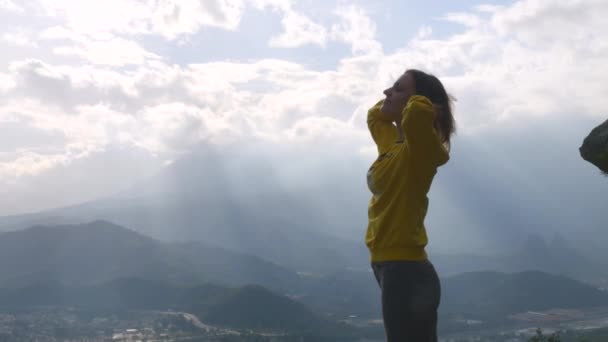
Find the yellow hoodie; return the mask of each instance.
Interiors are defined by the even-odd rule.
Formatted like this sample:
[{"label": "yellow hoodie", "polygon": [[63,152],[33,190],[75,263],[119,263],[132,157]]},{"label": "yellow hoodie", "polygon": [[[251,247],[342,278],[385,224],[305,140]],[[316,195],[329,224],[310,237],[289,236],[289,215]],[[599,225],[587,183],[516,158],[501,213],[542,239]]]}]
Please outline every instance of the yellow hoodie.
[{"label": "yellow hoodie", "polygon": [[372,262],[395,260],[423,260],[427,258],[425,247],[428,241],[424,221],[428,206],[427,194],[438,167],[446,163],[449,159],[448,151],[441,142],[433,124],[436,114],[432,104],[426,97],[415,95],[410,98],[403,112],[402,126],[406,138],[402,143],[398,142],[398,130],[392,122],[382,120],[380,111],[383,101],[379,102],[368,111],[367,121],[372,137],[378,148],[378,157],[369,169],[367,177],[369,189],[373,194],[369,204],[368,213],[369,220],[366,236],[366,243],[370,251]]}]

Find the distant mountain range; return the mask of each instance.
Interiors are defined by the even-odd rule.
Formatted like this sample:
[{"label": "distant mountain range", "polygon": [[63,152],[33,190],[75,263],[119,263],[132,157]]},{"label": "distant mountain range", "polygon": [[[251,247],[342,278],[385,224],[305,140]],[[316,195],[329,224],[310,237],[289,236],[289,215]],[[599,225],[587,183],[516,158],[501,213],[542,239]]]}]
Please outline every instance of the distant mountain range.
[{"label": "distant mountain range", "polygon": [[193,313],[206,322],[218,325],[247,329],[265,329],[296,332],[339,331],[338,335],[348,334],[349,329],[315,314],[303,304],[280,294],[289,291],[297,291],[302,288],[302,280],[297,274],[254,256],[239,254],[219,248],[198,243],[164,243],[106,221],[95,221],[87,224],[56,226],[37,226],[22,230],[0,234],[0,307],[19,309],[54,306],[106,310],[173,310]]},{"label": "distant mountain range", "polygon": [[[353,173],[339,168],[351,169],[354,165],[337,166],[327,172],[331,177],[313,179],[317,182],[295,189],[282,186],[281,177],[269,162],[261,158],[248,157],[237,151],[238,158],[228,158],[212,146],[203,145],[194,153],[174,162],[155,175],[112,197],[38,213],[0,218],[0,231],[20,230],[35,225],[54,225],[77,224],[98,220],[110,221],[147,236],[166,242],[176,241],[201,243],[235,253],[255,256],[294,272],[328,275],[354,269],[365,272],[369,267],[369,255],[363,240],[366,227],[367,194],[364,186],[352,188],[362,180],[330,181]],[[509,272],[536,270],[566,275],[581,280],[608,279],[608,270],[601,261],[590,260],[581,253],[580,246],[588,246],[557,235],[550,239],[531,234],[527,241],[511,246],[509,255],[443,255],[430,250],[432,260],[442,275],[451,275],[463,272],[490,270]],[[596,241],[596,246],[601,246],[603,240],[598,227],[598,234],[584,238]],[[349,240],[344,232],[356,232]],[[339,204],[328,202],[335,201],[336,195],[341,199]],[[331,193],[327,198],[318,194]]]},{"label": "distant mountain range", "polygon": [[237,288],[228,288],[212,285],[189,287],[180,287],[160,282],[135,278],[124,278],[96,285],[84,286],[66,286],[56,282],[42,282],[16,289],[0,289],[0,306],[5,309],[15,308],[20,310],[39,307],[70,307],[107,312],[115,310],[144,310],[186,312],[194,314],[205,323],[225,327],[244,329],[256,329],[293,332],[339,330],[343,334],[348,333],[348,329],[321,317],[300,303],[256,285],[249,285]]},{"label": "distant mountain range", "polygon": [[87,224],[46,227],[38,226],[19,231],[0,233],[0,286],[9,287],[18,287],[40,281],[46,282],[52,280],[68,285],[86,285],[107,282],[117,278],[136,277],[180,284],[197,284],[209,282],[234,286],[240,286],[248,284],[258,284],[277,289],[283,289],[295,286],[300,281],[295,273],[282,267],[254,256],[237,253],[198,242],[182,243],[164,243],[106,221],[95,221]]},{"label": "distant mountain range", "polygon": [[540,311],[555,308],[586,308],[604,306],[608,306],[608,292],[602,291],[594,287],[566,277],[537,271],[528,271],[510,274],[497,272],[476,272],[466,273],[444,279],[442,283],[442,298],[441,311],[445,314],[465,314],[477,317],[496,317],[503,319],[509,314],[531,311]]},{"label": "distant mountain range", "polygon": [[556,233],[549,241],[538,235],[531,233],[521,246],[515,246],[512,254],[498,255],[488,255],[460,254],[456,255],[434,254],[430,256],[440,274],[448,276],[466,272],[484,271],[517,272],[534,270],[563,275],[580,280],[591,281],[598,281],[602,279],[608,279],[608,269],[602,264],[581,254],[573,245],[560,235]]},{"label": "distant mountain range", "polygon": [[[32,214],[0,217],[0,231],[21,229],[40,224],[49,225],[76,224],[98,220],[110,221],[161,241],[196,241],[245,254],[254,255],[296,271],[322,273],[328,273],[349,267],[360,267],[367,264],[368,255],[363,240],[366,223],[366,202],[359,202],[339,185],[320,183],[305,190],[292,191],[281,187],[271,165],[261,160],[255,160],[242,165],[231,165],[232,159],[220,154],[211,146],[203,146],[198,152],[180,160],[160,171],[156,176],[146,180],[112,197],[72,206]],[[322,191],[330,191],[334,194],[344,193],[343,203],[339,206],[343,212],[328,209],[335,203],[324,203],[327,199],[317,196]],[[359,232],[350,240],[327,233],[345,226]]]},{"label": "distant mountain range", "polygon": [[[41,226],[0,234],[0,307],[71,306],[105,309],[184,310],[215,324],[244,328],[293,329],[327,329],[337,331],[341,328],[329,320],[337,321],[352,315],[367,318],[380,318],[379,290],[370,271],[345,270],[322,276],[299,276],[284,268],[258,258],[196,243],[181,244],[161,242],[106,221],[96,221],[87,224],[49,227]],[[535,271],[517,273],[471,272],[442,278],[442,300],[440,311],[442,317],[461,315],[503,320],[510,314],[532,310],[555,308],[581,308],[608,305],[608,293],[566,277]]]}]

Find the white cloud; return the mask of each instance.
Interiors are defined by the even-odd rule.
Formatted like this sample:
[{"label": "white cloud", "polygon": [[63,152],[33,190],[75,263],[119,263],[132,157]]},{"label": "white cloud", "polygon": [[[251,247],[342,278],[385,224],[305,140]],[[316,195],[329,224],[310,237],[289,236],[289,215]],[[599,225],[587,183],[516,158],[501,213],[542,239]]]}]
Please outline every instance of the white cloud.
[{"label": "white cloud", "polygon": [[342,22],[333,26],[331,32],[332,38],[346,43],[351,45],[353,53],[382,53],[382,46],[379,42],[375,40],[376,26],[374,22],[369,18],[362,8],[352,5],[347,7],[338,8],[335,13],[342,19]]},{"label": "white cloud", "polygon": [[[451,12],[453,13],[448,13],[442,17],[443,20],[463,25],[463,26],[476,27],[482,23],[482,19],[477,15],[471,13],[461,12]],[[485,8],[480,8],[483,9]]]},{"label": "white cloud", "polygon": [[45,29],[41,31],[39,35],[40,39],[45,40],[65,40],[82,43],[86,43],[88,40],[84,35],[76,32],[64,27],[60,26],[53,26]]},{"label": "white cloud", "polygon": [[285,131],[285,135],[288,141],[294,141],[319,144],[328,145],[340,145],[341,141],[344,145],[351,144],[355,141],[362,142],[368,138],[368,134],[353,130],[353,127],[345,121],[336,119],[331,117],[309,116],[298,121],[290,128]]},{"label": "white cloud", "polygon": [[173,153],[187,152],[194,146],[202,141],[210,139],[214,134],[219,134],[231,129],[230,125],[219,118],[208,109],[182,103],[166,103],[155,107],[145,108],[139,115],[138,128],[134,129],[138,133],[136,146],[152,151],[159,152],[164,155],[168,152]]},{"label": "white cloud", "polygon": [[269,45],[275,47],[297,47],[309,44],[317,45],[325,47],[327,40],[327,30],[321,25],[314,22],[308,17],[291,9],[285,9],[281,21],[284,32],[277,36],[271,38]]},{"label": "white cloud", "polygon": [[161,59],[161,57],[145,50],[140,45],[133,41],[115,37],[111,37],[106,40],[89,41],[80,46],[59,46],[54,48],[53,52],[58,55],[77,56],[88,61],[93,64],[115,66],[120,66],[132,64],[138,65],[143,64],[149,59]]},{"label": "white cloud", "polygon": [[0,0],[0,10],[4,10],[10,12],[14,12],[21,13],[25,12],[23,8],[15,4],[13,1],[9,0]]},{"label": "white cloud", "polygon": [[419,39],[418,40],[429,38],[432,34],[433,32],[432,27],[426,25],[419,28],[419,29],[416,34],[415,39]]},{"label": "white cloud", "polygon": [[[39,33],[40,59],[15,60],[0,76],[0,121],[15,116],[27,118],[27,124],[42,131],[61,133],[65,140],[54,142],[52,154],[26,148],[3,157],[1,173],[14,178],[46,172],[55,167],[66,167],[86,156],[92,158],[109,146],[122,146],[170,160],[201,142],[221,143],[255,138],[280,143],[332,145],[346,143],[354,150],[370,151],[364,115],[370,106],[382,97],[382,90],[389,85],[407,68],[419,68],[436,74],[456,97],[456,119],[461,132],[471,134],[503,124],[523,124],[533,117],[553,118],[562,115],[605,116],[608,105],[605,82],[608,72],[604,65],[608,57],[608,27],[603,19],[608,13],[608,6],[600,1],[558,3],[547,1],[521,1],[506,7],[478,7],[469,12],[447,14],[444,19],[463,25],[462,31],[443,38],[433,37],[433,27],[424,25],[408,45],[390,55],[384,53],[373,21],[360,7],[346,6],[331,14],[337,21],[328,31],[320,23],[293,9],[290,1],[258,0],[246,3],[259,9],[275,11],[285,19],[285,31],[273,39],[278,46],[324,46],[336,41],[351,45],[352,54],[340,57],[335,66],[318,71],[296,62],[274,58],[177,65],[173,55],[159,56],[143,49],[140,35],[156,34],[169,40],[191,34],[208,25],[236,30],[245,4],[239,2],[157,2],[112,1],[103,6],[92,2],[55,1],[46,3],[56,16],[53,26]],[[205,10],[208,16],[195,16]]]},{"label": "white cloud", "polygon": [[[0,165],[0,198],[0,215],[16,213],[29,212],[79,203],[100,197],[111,195],[117,191],[151,175],[162,166],[162,161],[146,152],[124,146],[109,146],[103,151],[97,151],[65,163],[61,161],[65,158],[55,154],[67,154],[65,149],[59,149],[55,152],[43,153],[28,157],[21,152],[12,154],[10,161],[20,160],[22,164],[18,167],[15,162],[6,169],[7,164]],[[19,178],[14,178],[19,168],[23,170]],[[43,159],[45,155],[51,160],[36,162],[35,159]],[[0,162],[5,160],[0,153]],[[52,167],[44,169],[44,164]],[[42,172],[33,172],[36,168]]]},{"label": "white cloud", "polygon": [[269,8],[277,10],[287,11],[291,9],[293,1],[291,0],[249,0],[249,3],[255,8],[259,10],[263,10],[264,9]]},{"label": "white cloud", "polygon": [[501,8],[477,8],[476,12],[449,14],[445,18],[465,25],[464,31],[444,39],[436,39],[431,36],[419,35],[404,48],[391,56],[386,56],[384,63],[398,62],[405,66],[423,69],[434,73],[442,79],[448,88],[459,100],[456,104],[457,122],[462,131],[472,133],[489,125],[502,124],[506,121],[523,120],[532,116],[554,117],[560,115],[603,116],[608,105],[608,99],[601,95],[605,91],[601,79],[608,77],[608,70],[601,66],[608,55],[608,26],[602,18],[608,13],[608,6],[602,2],[573,2],[531,1],[518,1],[512,6]]},{"label": "white cloud", "polygon": [[15,82],[12,77],[12,76],[8,74],[0,73],[0,93],[5,92],[11,89],[15,86]]},{"label": "white cloud", "polygon": [[495,13],[503,9],[505,7],[500,5],[481,4],[483,5],[478,5],[473,8],[478,12],[493,13]]},{"label": "white cloud", "polygon": [[380,43],[375,40],[376,26],[362,8],[354,5],[338,7],[333,14],[339,21],[328,29],[321,24],[314,21],[304,14],[293,9],[291,2],[278,0],[254,0],[253,5],[260,10],[269,7],[282,14],[281,23],[284,31],[279,35],[272,37],[269,42],[269,46],[288,48],[299,47],[310,44],[326,47],[329,41],[338,41],[351,45],[353,54],[365,53],[381,53],[382,47]]},{"label": "white cloud", "polygon": [[17,29],[9,32],[5,32],[2,36],[2,40],[9,43],[17,46],[26,47],[37,47],[38,45],[26,31]]},{"label": "white cloud", "polygon": [[217,27],[229,30],[233,30],[237,28],[240,22],[244,8],[244,3],[240,0],[214,0],[210,1],[190,0],[184,0],[180,1],[171,1],[157,2],[152,11],[152,15],[151,28],[153,32],[160,34],[169,39],[174,39],[182,34],[192,34],[198,31],[202,26],[210,26]]},{"label": "white cloud", "polygon": [[3,183],[10,183],[21,177],[35,175],[50,169],[65,161],[67,158],[64,154],[54,155],[42,155],[27,151],[23,151],[17,155],[15,159],[9,162],[4,162],[0,163],[0,179],[2,179]]},{"label": "white cloud", "polygon": [[101,2],[90,0],[75,1],[65,0],[39,0],[43,14],[65,20],[66,27],[75,32],[97,38],[108,38],[108,34],[115,33],[125,33],[130,34],[145,33],[149,31],[150,27],[151,4],[133,0],[112,0]]},{"label": "white cloud", "polygon": [[99,152],[99,150],[91,149],[90,146],[85,146],[77,144],[68,144],[61,153],[49,153],[45,154],[26,150],[20,150],[16,151],[16,156],[14,160],[7,162],[0,162],[0,182],[7,184],[13,184],[21,178],[29,176],[35,176],[50,170],[59,166],[65,166],[76,160],[86,157],[95,152]]},{"label": "white cloud", "polygon": [[249,136],[277,141],[297,131],[300,138],[310,140],[326,133],[299,123],[311,114],[322,115],[317,122],[339,117],[346,135],[352,135],[350,122],[346,124],[359,100],[355,97],[366,89],[353,94],[352,90],[368,84],[369,72],[355,72],[357,62],[345,63],[339,72],[313,72],[298,64],[275,60],[264,60],[254,63],[211,63],[194,65],[184,68],[158,63],[141,67],[136,71],[124,74],[93,67],[60,67],[33,60],[13,64],[11,69],[19,82],[10,105],[0,109],[3,113],[17,113],[30,119],[38,129],[61,130],[71,143],[80,143],[100,149],[109,144],[129,144],[156,153],[167,154],[182,152],[204,140],[219,142]]},{"label": "white cloud", "polygon": [[[354,55],[373,52],[374,56],[343,57],[336,70],[312,71],[302,65],[276,60],[266,60],[239,63],[231,62],[197,64],[186,67],[172,66],[143,51],[134,42],[118,39],[108,43],[89,43],[83,36],[59,27],[47,30],[42,36],[48,39],[67,39],[77,42],[82,49],[62,48],[56,52],[77,54],[95,64],[113,66],[132,63],[140,66],[130,72],[88,66],[66,68],[32,61],[12,67],[22,94],[28,93],[44,103],[50,102],[75,112],[80,108],[102,104],[115,111],[136,116],[152,108],[180,104],[178,119],[194,125],[191,120],[197,120],[207,128],[216,119],[221,127],[231,126],[230,134],[255,134],[276,139],[284,130],[293,130],[298,121],[320,114],[354,123],[349,129],[364,129],[361,120],[367,106],[382,96],[381,91],[407,67],[421,68],[436,73],[459,100],[456,111],[459,125],[466,130],[525,115],[548,115],[557,111],[584,111],[591,114],[607,102],[597,95],[604,91],[600,82],[582,82],[601,78],[601,57],[587,58],[587,63],[572,63],[582,51],[569,51],[558,41],[548,48],[534,49],[514,36],[504,36],[507,23],[519,21],[499,19],[511,9],[471,13],[481,21],[473,26],[467,25],[463,32],[444,39],[433,39],[431,27],[425,26],[406,48],[390,55],[383,55],[380,44],[375,40],[375,23],[359,8],[351,6],[338,10],[343,22],[332,27],[332,37],[353,44]],[[583,87],[588,90],[566,103],[558,100]],[[287,2],[258,2],[258,6],[285,8]],[[112,46],[125,47],[124,54]],[[12,75],[5,77],[9,89]],[[140,127],[154,126],[152,120]],[[204,134],[190,136],[201,140]],[[207,114],[195,114],[194,108]],[[174,140],[174,146],[186,146]],[[159,142],[146,145],[161,147]],[[160,115],[164,111],[151,111]]]},{"label": "white cloud", "polygon": [[144,2],[133,0],[112,0],[101,2],[90,0],[83,0],[75,2],[67,0],[40,0],[45,14],[65,19],[67,27],[75,32],[99,39],[108,39],[114,34],[136,35],[141,34],[157,34],[168,39],[175,39],[183,35],[189,35],[195,33],[205,26],[210,26],[233,30],[238,26],[244,9],[243,0],[183,0],[179,1],[171,0],[156,0]]},{"label": "white cloud", "polygon": [[521,1],[494,13],[491,22],[497,33],[503,36],[514,36],[523,43],[540,46],[544,46],[556,44],[565,45],[574,45],[578,49],[583,48],[584,45],[591,46],[602,43],[606,39],[602,39],[608,25],[604,19],[608,8],[608,3],[600,0],[578,1],[567,1],[559,2],[544,0]]}]

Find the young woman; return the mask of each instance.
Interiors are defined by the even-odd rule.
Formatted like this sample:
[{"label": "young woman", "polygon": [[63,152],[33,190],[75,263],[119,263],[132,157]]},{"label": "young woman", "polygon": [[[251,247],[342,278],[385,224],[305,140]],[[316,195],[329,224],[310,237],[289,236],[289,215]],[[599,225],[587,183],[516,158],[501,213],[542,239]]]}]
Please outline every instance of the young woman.
[{"label": "young woman", "polygon": [[369,110],[367,121],[372,137],[378,148],[378,157],[368,171],[367,180],[369,188],[373,195],[369,203],[368,214],[369,219],[366,240],[371,256],[372,267],[382,293],[382,307],[385,330],[388,342],[437,342],[437,311],[440,300],[440,285],[438,276],[425,251],[428,240],[424,223],[428,205],[427,194],[438,168],[449,160],[450,138],[456,128],[451,109],[451,101],[442,84],[436,77],[417,70],[407,70],[392,86],[384,91],[386,97]]}]

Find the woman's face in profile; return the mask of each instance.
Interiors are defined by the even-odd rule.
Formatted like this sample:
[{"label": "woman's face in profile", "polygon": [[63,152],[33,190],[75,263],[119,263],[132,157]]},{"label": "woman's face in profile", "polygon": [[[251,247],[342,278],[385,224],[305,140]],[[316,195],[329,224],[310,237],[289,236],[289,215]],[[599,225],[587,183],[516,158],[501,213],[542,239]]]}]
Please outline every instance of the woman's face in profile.
[{"label": "woman's face in profile", "polygon": [[415,94],[414,78],[408,73],[404,73],[394,84],[394,85],[383,92],[386,97],[380,111],[390,116],[396,121],[400,119],[402,112],[410,97]]}]

